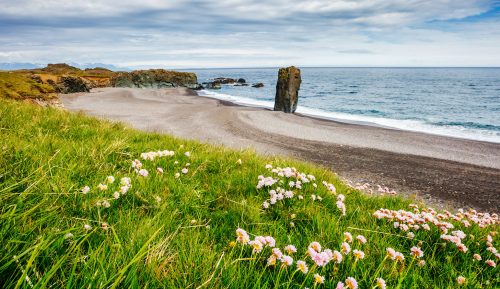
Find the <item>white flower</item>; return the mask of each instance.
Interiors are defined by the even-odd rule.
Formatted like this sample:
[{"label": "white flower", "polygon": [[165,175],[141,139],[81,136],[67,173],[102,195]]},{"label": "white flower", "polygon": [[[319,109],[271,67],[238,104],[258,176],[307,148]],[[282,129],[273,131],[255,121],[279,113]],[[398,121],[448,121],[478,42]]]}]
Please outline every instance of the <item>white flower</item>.
[{"label": "white flower", "polygon": [[117,191],[115,191],[113,195],[113,196],[115,199],[119,199],[120,197],[120,193]]},{"label": "white flower", "polygon": [[106,182],[109,183],[114,183],[115,179],[113,176],[109,176],[106,178]]},{"label": "white flower", "polygon": [[142,164],[139,160],[135,159],[136,160],[132,161],[132,168],[138,169],[142,168]]},{"label": "white flower", "polygon": [[188,151],[184,153],[185,156],[190,157],[190,152]]},{"label": "white flower", "polygon": [[187,174],[188,173],[188,169],[186,168],[184,168],[180,171],[184,174]]},{"label": "white flower", "polygon": [[123,177],[122,179],[121,177],[120,184],[123,186],[129,186],[131,183],[131,179],[127,177]]},{"label": "white flower", "polygon": [[238,162],[236,163],[241,165],[242,164],[242,160],[240,159],[239,159],[236,161]]},{"label": "white flower", "polygon": [[106,200],[104,200],[103,202],[102,200],[102,205],[103,207],[108,208],[110,207],[110,203]]},{"label": "white flower", "polygon": [[72,238],[75,236],[71,233],[67,233],[64,237],[64,239],[67,239]]},{"label": "white flower", "polygon": [[141,169],[140,171],[139,169],[139,173],[138,171],[139,175],[140,175],[144,177],[146,177],[150,174],[149,173],[146,169]]},{"label": "white flower", "polygon": [[180,176],[180,173],[175,173],[174,177],[177,178],[181,177]]},{"label": "white flower", "polygon": [[84,229],[88,231],[92,229],[92,227],[90,225],[86,224],[84,225]]},{"label": "white flower", "polygon": [[162,168],[161,167],[157,167],[157,171],[159,174],[163,174],[164,172]]},{"label": "white flower", "polygon": [[265,201],[264,201],[262,205],[262,206],[264,209],[268,209],[270,205],[269,202]]},{"label": "white flower", "polygon": [[98,189],[102,191],[108,190],[106,189],[108,188],[107,185],[99,183],[101,184],[98,185]]},{"label": "white flower", "polygon": [[82,194],[86,194],[90,191],[90,187],[86,186],[82,188],[81,192]]},{"label": "white flower", "polygon": [[155,199],[157,203],[160,203],[162,201],[161,197],[157,196],[155,196]]},{"label": "white flower", "polygon": [[125,194],[127,193],[130,187],[131,186],[123,185],[125,186],[121,186],[120,189],[120,193],[124,195]]}]

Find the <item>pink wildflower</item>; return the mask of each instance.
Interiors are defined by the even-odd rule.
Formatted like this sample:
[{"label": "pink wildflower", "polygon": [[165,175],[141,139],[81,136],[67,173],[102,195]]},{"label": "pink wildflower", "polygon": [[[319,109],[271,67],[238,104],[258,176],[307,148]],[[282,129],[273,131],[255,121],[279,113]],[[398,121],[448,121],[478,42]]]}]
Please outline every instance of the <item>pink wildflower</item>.
[{"label": "pink wildflower", "polygon": [[309,248],[312,248],[314,251],[319,252],[321,251],[321,247],[320,243],[319,243],[315,241],[314,240],[311,244],[310,242]]},{"label": "pink wildflower", "polygon": [[271,255],[267,260],[267,264],[268,266],[272,266],[276,265],[277,257],[275,255]]},{"label": "pink wildflower", "polygon": [[283,255],[281,259],[281,263],[282,262],[284,266],[291,266],[293,263],[293,258],[291,256]]},{"label": "pink wildflower", "polygon": [[411,252],[414,257],[418,258],[422,258],[424,254],[422,250],[421,249],[421,248],[415,246],[411,248]]},{"label": "pink wildflower", "polygon": [[343,242],[341,246],[341,252],[345,255],[349,254],[349,253],[351,250],[350,245],[348,243],[344,242]]},{"label": "pink wildflower", "polygon": [[315,285],[316,284],[323,284],[324,282],[324,277],[318,274],[314,274]]},{"label": "pink wildflower", "polygon": [[344,239],[346,242],[351,243],[353,239],[352,234],[348,232],[344,232],[343,235],[344,235]]},{"label": "pink wildflower", "polygon": [[353,250],[353,253],[356,259],[357,260],[364,259],[365,255],[363,251],[358,250],[354,249],[356,250]]},{"label": "pink wildflower", "polygon": [[386,283],[384,279],[380,278],[376,278],[376,283],[378,288],[379,287],[381,289],[386,289]]},{"label": "pink wildflower", "polygon": [[357,289],[358,287],[357,281],[353,278],[352,277],[348,277],[345,281],[345,283],[347,287],[347,288],[352,289]]},{"label": "pink wildflower", "polygon": [[293,245],[287,245],[287,247],[286,245],[284,249],[287,253],[287,254],[291,255],[292,253],[296,253],[297,251],[296,247]]},{"label": "pink wildflower", "polygon": [[390,247],[386,249],[387,255],[389,257],[393,260],[395,260],[396,256],[396,252],[392,247],[391,249]]},{"label": "pink wildflower", "polygon": [[300,260],[298,261],[297,262],[297,270],[298,270],[304,274],[307,274],[308,270],[308,267],[305,261]]},{"label": "pink wildflower", "polygon": [[359,243],[364,244],[367,242],[366,238],[362,235],[357,235],[356,239],[357,239]]},{"label": "pink wildflower", "polygon": [[276,258],[280,258],[284,255],[283,254],[280,250],[279,248],[274,248],[272,249],[272,253],[275,257],[276,255]]},{"label": "pink wildflower", "polygon": [[149,173],[148,172],[146,169],[143,169],[139,170],[138,174],[144,177],[147,177]]},{"label": "pink wildflower", "polygon": [[343,258],[341,253],[337,251],[334,251],[332,255],[332,260],[336,262],[338,264],[340,264],[341,263]]},{"label": "pink wildflower", "polygon": [[242,244],[247,244],[250,240],[250,239],[246,231],[240,228],[239,227],[236,231],[237,237],[237,242],[238,242]]}]

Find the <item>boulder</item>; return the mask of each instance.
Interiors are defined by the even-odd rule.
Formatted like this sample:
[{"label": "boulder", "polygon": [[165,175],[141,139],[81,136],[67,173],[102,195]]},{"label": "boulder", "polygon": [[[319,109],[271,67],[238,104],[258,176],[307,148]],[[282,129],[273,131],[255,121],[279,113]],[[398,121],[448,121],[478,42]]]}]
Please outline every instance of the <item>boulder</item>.
[{"label": "boulder", "polygon": [[79,77],[73,76],[61,76],[60,81],[57,85],[56,90],[61,93],[68,93],[85,92],[89,92],[90,90],[90,86],[88,82],[87,82],[83,79]]},{"label": "boulder", "polygon": [[256,83],[252,85],[252,87],[257,88],[265,87],[264,86],[264,84],[262,83]]},{"label": "boulder", "polygon": [[285,68],[280,68],[278,74],[278,79],[276,87],[276,92],[274,110],[277,111],[282,111],[286,113],[293,113],[296,111],[298,102],[298,92],[300,88],[301,78],[300,69],[293,66]]},{"label": "boulder", "polygon": [[222,84],[233,84],[237,82],[237,80],[232,78],[228,78],[218,77],[220,78],[216,78],[211,82],[215,83]]},{"label": "boulder", "polygon": [[201,90],[205,88],[203,85],[199,84],[189,84],[185,86],[188,88],[194,90]]},{"label": "boulder", "polygon": [[203,85],[203,86],[208,89],[221,89],[221,85],[220,83],[212,82],[206,82],[201,84]]},{"label": "boulder", "polygon": [[236,81],[240,84],[242,84],[246,83],[246,80],[242,78],[240,78]]}]

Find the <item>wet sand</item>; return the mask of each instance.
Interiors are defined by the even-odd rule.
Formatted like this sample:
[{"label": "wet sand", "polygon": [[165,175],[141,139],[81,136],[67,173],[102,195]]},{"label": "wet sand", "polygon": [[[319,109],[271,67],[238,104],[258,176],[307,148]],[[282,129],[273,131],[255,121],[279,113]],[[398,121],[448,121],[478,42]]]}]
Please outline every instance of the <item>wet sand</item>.
[{"label": "wet sand", "polygon": [[66,95],[61,96],[64,105],[68,110],[83,111],[92,115],[125,122],[138,129],[171,134],[180,137],[224,145],[239,149],[252,148],[260,153],[290,156],[320,164],[333,170],[342,177],[353,182],[366,182],[376,185],[385,185],[399,192],[426,200],[434,205],[471,207],[492,212],[500,212],[500,144],[483,142],[355,124],[351,124],[271,111],[267,109],[237,106],[217,100],[199,96],[193,91],[182,88],[156,90],[121,88],[94,89],[91,93]]}]

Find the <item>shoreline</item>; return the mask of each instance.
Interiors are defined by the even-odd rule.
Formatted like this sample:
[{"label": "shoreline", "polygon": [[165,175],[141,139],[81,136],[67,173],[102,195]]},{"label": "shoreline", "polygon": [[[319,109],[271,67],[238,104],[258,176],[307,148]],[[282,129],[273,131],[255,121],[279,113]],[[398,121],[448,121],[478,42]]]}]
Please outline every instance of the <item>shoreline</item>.
[{"label": "shoreline", "polygon": [[[307,117],[347,124],[352,124],[403,131],[413,132],[445,137],[491,143],[496,144],[500,144],[500,139],[491,139],[492,137],[480,133],[485,131],[481,129],[466,129],[462,131],[453,127],[442,127],[416,120],[402,120],[387,118],[380,118],[368,116],[356,115],[351,115],[343,113],[324,111],[320,109],[301,106],[300,105],[295,115],[302,115]],[[210,90],[202,90],[197,92],[198,96],[205,97],[225,102],[229,102],[239,106],[256,108],[260,108],[273,111],[273,107],[271,102],[266,100],[256,100],[245,97],[213,92]],[[399,122],[405,123],[407,125],[394,125]],[[446,130],[452,130],[457,129],[454,134]],[[232,101],[224,98],[234,98]],[[409,124],[413,122],[413,127]]]},{"label": "shoreline", "polygon": [[179,137],[228,146],[237,149],[251,148],[262,154],[288,156],[315,163],[331,169],[341,177],[351,181],[386,186],[402,194],[417,198],[438,206],[467,206],[498,213],[500,205],[500,144],[462,139],[355,124],[349,124],[301,115],[286,114],[262,108],[248,107],[225,101],[199,95],[190,90],[181,88],[157,90],[109,88],[94,90],[90,93],[60,96],[65,106],[69,110],[82,110],[92,115],[125,122],[138,129],[175,135]]}]

